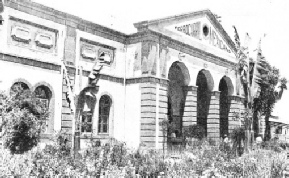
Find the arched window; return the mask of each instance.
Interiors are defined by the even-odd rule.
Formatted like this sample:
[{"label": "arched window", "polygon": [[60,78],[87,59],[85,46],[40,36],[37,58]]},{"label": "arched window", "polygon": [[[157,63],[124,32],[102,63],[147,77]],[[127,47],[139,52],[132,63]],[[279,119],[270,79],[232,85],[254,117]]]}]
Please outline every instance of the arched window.
[{"label": "arched window", "polygon": [[[36,87],[36,89],[34,91],[35,97],[38,98],[42,105],[48,110],[49,110],[50,102],[50,101],[52,97],[52,93],[48,87],[43,85]],[[48,130],[48,126],[49,120],[48,118],[45,122],[45,125],[43,129],[43,132],[47,132]]]},{"label": "arched window", "polygon": [[52,94],[49,88],[45,86],[41,85],[42,86],[38,86],[35,90],[34,92],[36,97],[43,103],[45,107],[49,108],[49,105]]},{"label": "arched window", "polygon": [[15,82],[12,86],[10,91],[10,95],[12,95],[22,91],[29,90],[29,88],[27,84],[23,82]]},{"label": "arched window", "polygon": [[107,95],[102,95],[99,102],[99,118],[98,129],[98,133],[109,133],[109,117],[111,105],[111,100],[109,96]]},{"label": "arched window", "polygon": [[93,95],[91,95],[89,91],[85,91],[87,92],[84,92],[82,97],[83,101],[83,105],[82,109],[81,120],[82,124],[81,125],[81,132],[92,132],[92,120],[94,109],[96,99],[95,98]]}]

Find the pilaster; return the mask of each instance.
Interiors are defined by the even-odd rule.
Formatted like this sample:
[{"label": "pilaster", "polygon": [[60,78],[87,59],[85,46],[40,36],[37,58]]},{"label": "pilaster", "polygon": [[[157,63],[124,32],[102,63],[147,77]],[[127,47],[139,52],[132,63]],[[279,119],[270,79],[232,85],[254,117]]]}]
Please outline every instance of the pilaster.
[{"label": "pilaster", "polygon": [[220,123],[220,115],[219,111],[220,107],[219,108],[220,98],[220,92],[218,91],[212,91],[211,94],[211,98],[210,102],[209,111],[207,119],[207,137],[215,139],[219,139],[220,135],[220,129],[219,131]]},{"label": "pilaster", "polygon": [[152,83],[144,83],[140,85],[141,95],[141,124],[140,129],[141,127],[140,134],[140,142],[144,144],[146,148],[155,148],[156,138],[156,109],[157,105],[156,100],[157,99],[156,95],[157,91],[156,92],[157,88],[156,84]]},{"label": "pilaster", "polygon": [[245,109],[244,102],[244,98],[242,96],[232,95],[230,96],[228,96],[229,110],[229,133],[231,133],[233,129],[240,126],[240,121],[235,119],[235,115],[234,114],[235,112],[240,113],[242,113]]},{"label": "pilaster", "polygon": [[183,88],[185,95],[185,102],[184,111],[183,115],[182,122],[183,127],[188,126],[195,124],[197,124],[197,86],[185,86]]}]

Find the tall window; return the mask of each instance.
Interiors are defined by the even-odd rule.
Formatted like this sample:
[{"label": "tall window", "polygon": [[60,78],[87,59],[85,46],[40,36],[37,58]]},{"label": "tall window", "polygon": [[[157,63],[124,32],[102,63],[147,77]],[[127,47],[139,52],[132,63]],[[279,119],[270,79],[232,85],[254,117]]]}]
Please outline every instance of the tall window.
[{"label": "tall window", "polygon": [[98,129],[98,133],[109,133],[109,117],[111,105],[111,100],[109,96],[108,95],[104,95],[100,98],[99,107],[99,118]]},{"label": "tall window", "polygon": [[92,111],[84,111],[82,114],[82,121],[81,132],[92,132]]},{"label": "tall window", "polygon": [[[49,88],[43,85],[40,86],[39,86],[35,89],[34,93],[35,95],[39,100],[43,106],[44,107],[48,110],[49,110],[49,107],[50,101],[52,97],[52,93]],[[48,130],[49,119],[48,118],[45,122],[44,120],[45,124],[43,126],[43,132],[47,132]]]},{"label": "tall window", "polygon": [[84,93],[83,99],[84,99],[81,117],[81,123],[82,121],[81,128],[81,132],[92,132],[92,122],[93,112],[95,104],[95,97],[92,95],[91,95],[89,91],[88,91]]}]

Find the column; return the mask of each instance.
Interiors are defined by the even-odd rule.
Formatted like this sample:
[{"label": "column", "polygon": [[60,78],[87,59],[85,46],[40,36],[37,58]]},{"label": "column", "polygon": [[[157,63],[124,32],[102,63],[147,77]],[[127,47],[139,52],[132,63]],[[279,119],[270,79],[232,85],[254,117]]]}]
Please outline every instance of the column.
[{"label": "column", "polygon": [[160,85],[159,90],[158,105],[159,109],[158,113],[158,121],[159,127],[158,132],[159,130],[158,137],[158,145],[155,146],[159,149],[163,149],[163,146],[166,150],[167,146],[167,132],[166,128],[164,128],[159,124],[163,121],[168,119],[168,99],[167,94],[168,96],[167,86],[163,85]]},{"label": "column", "polygon": [[235,96],[231,95],[233,96],[228,96],[229,110],[229,132],[230,134],[233,130],[235,128],[240,126],[240,121],[235,119],[235,112],[241,113],[244,112],[245,109],[244,104],[244,98],[240,96]]},{"label": "column", "polygon": [[197,86],[186,86],[183,88],[184,90],[185,95],[186,93],[184,107],[184,111],[182,119],[182,123],[183,127],[189,126],[195,124],[197,124]]},{"label": "column", "polygon": [[156,88],[156,84],[148,83],[143,83],[140,85],[141,91],[141,122],[140,139],[141,143],[145,144],[146,149],[147,148],[155,148],[156,138]]},{"label": "column", "polygon": [[218,91],[214,91],[212,92],[211,93],[211,98],[209,107],[209,111],[207,119],[207,137],[212,138],[218,140],[220,136],[220,129],[219,131],[220,123],[219,105],[220,101],[220,92]]}]

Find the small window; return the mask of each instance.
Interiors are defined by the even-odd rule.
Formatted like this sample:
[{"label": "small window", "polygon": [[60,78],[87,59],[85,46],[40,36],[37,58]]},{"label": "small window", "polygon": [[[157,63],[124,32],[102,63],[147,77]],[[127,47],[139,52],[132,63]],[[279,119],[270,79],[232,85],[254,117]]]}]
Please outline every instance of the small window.
[{"label": "small window", "polygon": [[84,113],[83,111],[82,118],[81,122],[82,120],[81,132],[92,132],[92,112],[90,111],[85,111]]},{"label": "small window", "polygon": [[16,94],[20,92],[20,93],[24,91],[29,90],[29,88],[27,84],[22,82],[17,82],[13,84],[10,90],[10,95],[12,95]]},{"label": "small window", "polygon": [[[43,107],[47,109],[48,112],[49,108],[50,101],[52,97],[52,93],[48,87],[43,85],[40,85],[42,86],[38,86],[35,90],[34,92],[36,99],[37,97]],[[49,119],[47,119],[43,125],[43,129],[42,130],[43,132],[47,132],[48,131]]]},{"label": "small window", "polygon": [[88,91],[86,91],[82,97],[83,97],[83,102],[81,118],[81,132],[88,133],[88,132],[92,132],[92,128],[93,122],[92,120],[94,111],[95,101],[96,101],[94,96]]},{"label": "small window", "polygon": [[111,100],[109,96],[105,95],[100,98],[99,107],[99,120],[98,129],[98,133],[109,133],[109,117],[111,105]]},{"label": "small window", "polygon": [[207,37],[209,33],[209,29],[206,24],[205,26],[204,24],[203,29],[203,33],[205,37]]}]

